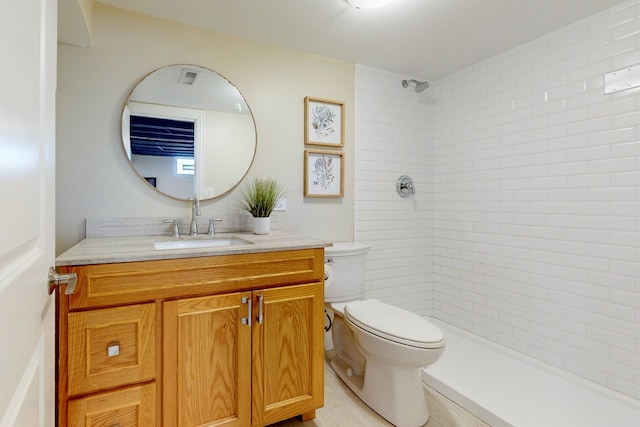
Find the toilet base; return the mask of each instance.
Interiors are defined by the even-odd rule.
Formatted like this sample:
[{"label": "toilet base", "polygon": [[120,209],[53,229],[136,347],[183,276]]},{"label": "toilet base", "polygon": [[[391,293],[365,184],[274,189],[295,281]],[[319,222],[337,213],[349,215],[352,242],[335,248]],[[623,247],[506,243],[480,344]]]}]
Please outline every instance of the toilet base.
[{"label": "toilet base", "polygon": [[380,415],[396,426],[401,427],[421,427],[427,422],[429,415],[424,395],[419,369],[413,368],[392,367],[372,359],[367,359],[364,375],[353,374],[348,366],[341,361],[338,356],[331,359],[331,367],[341,379],[359,398]]}]

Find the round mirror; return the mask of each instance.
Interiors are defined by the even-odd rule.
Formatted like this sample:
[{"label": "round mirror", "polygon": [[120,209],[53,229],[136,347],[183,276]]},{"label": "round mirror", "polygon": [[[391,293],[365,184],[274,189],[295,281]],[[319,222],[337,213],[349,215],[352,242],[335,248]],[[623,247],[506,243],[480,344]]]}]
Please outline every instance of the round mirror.
[{"label": "round mirror", "polygon": [[127,158],[137,174],[158,191],[168,196],[183,200],[193,199],[194,195],[201,200],[216,198],[232,190],[246,174],[253,161],[256,149],[256,131],[252,114],[243,97],[234,85],[216,72],[199,66],[180,64],[163,67],[154,71],[142,79],[131,92],[124,106],[122,116],[122,139]]}]

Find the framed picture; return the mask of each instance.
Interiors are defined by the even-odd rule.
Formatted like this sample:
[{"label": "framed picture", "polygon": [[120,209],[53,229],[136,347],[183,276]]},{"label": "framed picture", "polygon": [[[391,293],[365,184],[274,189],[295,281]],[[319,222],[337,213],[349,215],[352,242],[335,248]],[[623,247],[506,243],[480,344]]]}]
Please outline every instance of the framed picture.
[{"label": "framed picture", "polygon": [[304,97],[305,113],[305,144],[332,146],[344,146],[344,102],[316,98]]},{"label": "framed picture", "polygon": [[344,163],[343,159],[344,153],[334,151],[312,150],[304,150],[304,197],[343,197],[344,193]]}]

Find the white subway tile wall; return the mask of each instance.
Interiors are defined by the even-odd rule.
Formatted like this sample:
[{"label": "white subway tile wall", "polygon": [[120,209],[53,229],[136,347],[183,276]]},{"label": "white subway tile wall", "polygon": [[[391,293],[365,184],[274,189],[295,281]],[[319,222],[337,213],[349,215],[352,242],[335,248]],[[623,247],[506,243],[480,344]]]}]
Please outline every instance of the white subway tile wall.
[{"label": "white subway tile wall", "polygon": [[[401,82],[408,77],[368,67],[356,66],[356,123],[355,184],[355,240],[372,245],[367,260],[365,280],[365,297],[379,299],[423,315],[429,314],[433,306],[433,223],[432,119],[433,103],[428,95],[429,89],[418,95],[412,86],[403,89]],[[414,180],[416,195],[405,199],[396,194],[395,181],[402,175],[408,175]]]},{"label": "white subway tile wall", "polygon": [[[390,301],[421,314],[427,312],[443,320],[632,397],[640,400],[640,91],[636,89],[604,95],[604,74],[640,63],[640,1],[627,2],[494,57],[432,82],[422,103],[413,91],[396,87],[403,76],[358,65],[356,76],[356,239],[374,245],[367,267],[367,294]],[[400,200],[392,189],[396,174],[415,174],[418,190],[415,200]]]}]

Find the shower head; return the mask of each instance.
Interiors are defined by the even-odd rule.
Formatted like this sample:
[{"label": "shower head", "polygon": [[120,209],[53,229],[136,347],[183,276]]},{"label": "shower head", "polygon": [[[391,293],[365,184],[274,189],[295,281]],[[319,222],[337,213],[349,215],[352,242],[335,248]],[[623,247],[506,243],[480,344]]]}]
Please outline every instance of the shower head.
[{"label": "shower head", "polygon": [[427,81],[423,81],[425,82],[418,82],[417,81],[415,90],[418,94],[419,93],[423,91],[429,87],[429,82]]},{"label": "shower head", "polygon": [[414,79],[410,79],[412,80],[402,80],[402,85],[404,88],[408,87],[409,83],[415,83],[416,86],[415,89],[416,92],[419,93],[423,91],[430,86],[428,81],[421,82]]}]

